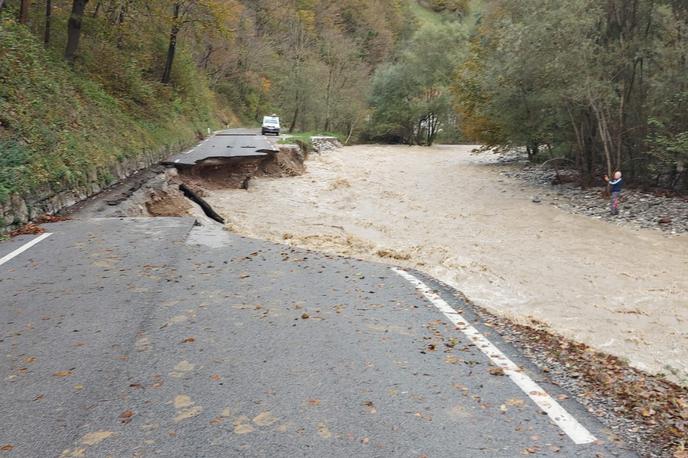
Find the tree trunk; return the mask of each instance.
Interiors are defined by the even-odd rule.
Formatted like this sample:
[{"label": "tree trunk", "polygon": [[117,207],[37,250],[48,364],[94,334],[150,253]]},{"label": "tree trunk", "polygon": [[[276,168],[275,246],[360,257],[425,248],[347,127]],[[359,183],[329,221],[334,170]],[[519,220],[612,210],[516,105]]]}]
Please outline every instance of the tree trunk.
[{"label": "tree trunk", "polygon": [[95,8],[92,15],[93,18],[97,18],[99,14],[102,4],[102,0],[99,0],[96,4]]},{"label": "tree trunk", "polygon": [[296,107],[290,127],[288,132],[291,134],[294,130],[296,126],[298,117],[299,117],[300,107],[300,103],[297,97],[297,102]]},{"label": "tree trunk", "polygon": [[164,84],[169,84],[171,80],[171,75],[176,51],[177,37],[180,30],[179,19],[181,6],[179,2],[174,4],[173,23],[170,35],[170,38],[167,56],[164,70],[161,82]]},{"label": "tree trunk", "polygon": [[45,27],[44,32],[44,43],[47,48],[50,44],[51,32],[52,8],[52,0],[47,0],[46,5]]},{"label": "tree trunk", "polygon": [[20,4],[19,17],[19,22],[22,24],[28,24],[29,17],[30,1],[31,0],[21,0]]},{"label": "tree trunk", "polygon": [[0,0],[0,9],[1,11],[4,6],[4,0]]},{"label": "tree trunk", "polygon": [[328,74],[328,81],[326,89],[326,96],[325,105],[326,109],[325,118],[324,131],[328,133],[330,129],[331,117],[331,100],[333,84],[334,68],[330,67]]},{"label": "tree trunk", "polygon": [[117,36],[116,45],[118,49],[124,49],[124,38],[123,25],[125,21],[129,6],[130,2],[131,1],[127,0],[121,4],[119,14],[117,20]]},{"label": "tree trunk", "polygon": [[65,54],[65,59],[71,63],[74,62],[78,48],[81,35],[81,28],[84,11],[88,0],[74,0],[70,17],[68,21],[68,39]]}]

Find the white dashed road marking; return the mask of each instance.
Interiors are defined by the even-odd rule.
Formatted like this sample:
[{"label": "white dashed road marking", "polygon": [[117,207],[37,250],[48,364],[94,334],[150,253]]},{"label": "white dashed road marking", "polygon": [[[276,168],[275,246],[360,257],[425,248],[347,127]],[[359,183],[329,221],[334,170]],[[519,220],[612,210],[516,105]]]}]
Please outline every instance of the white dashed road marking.
[{"label": "white dashed road marking", "polygon": [[24,245],[16,250],[1,258],[0,259],[0,266],[6,263],[15,257],[29,249],[43,240],[47,238],[53,234],[50,233],[46,233],[29,242]]},{"label": "white dashed road marking", "polygon": [[570,437],[574,443],[580,445],[595,442],[597,439],[534,381],[528,376],[522,370],[475,328],[424,283],[414,276],[401,269],[393,268],[391,269],[412,284],[420,292],[438,309],[486,355],[492,363],[501,368],[508,377],[532,399],[535,404],[542,409],[559,428]]}]

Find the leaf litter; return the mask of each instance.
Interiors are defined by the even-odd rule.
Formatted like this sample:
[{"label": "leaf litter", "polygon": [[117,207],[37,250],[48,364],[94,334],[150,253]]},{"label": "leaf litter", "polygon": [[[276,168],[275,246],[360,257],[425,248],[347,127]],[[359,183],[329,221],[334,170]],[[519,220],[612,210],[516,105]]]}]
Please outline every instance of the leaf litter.
[{"label": "leaf litter", "polygon": [[[514,323],[504,318],[497,317],[476,306],[475,311],[507,341],[513,344],[542,369],[550,380],[563,387],[610,429],[644,457],[688,458],[685,448],[688,443],[688,388],[671,382],[659,375],[652,375],[632,367],[624,360],[595,350],[584,344],[572,341],[554,334],[544,325],[534,322],[530,326]],[[561,394],[556,397],[561,401],[568,399],[569,395]],[[509,400],[506,405],[513,405],[517,400]]]}]

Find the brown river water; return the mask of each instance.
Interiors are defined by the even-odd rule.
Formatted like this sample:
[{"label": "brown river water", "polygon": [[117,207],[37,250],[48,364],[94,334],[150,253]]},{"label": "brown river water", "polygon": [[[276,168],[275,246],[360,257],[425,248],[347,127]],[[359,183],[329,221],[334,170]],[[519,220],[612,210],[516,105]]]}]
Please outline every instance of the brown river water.
[{"label": "brown river water", "polygon": [[250,191],[232,190],[211,191],[207,200],[228,220],[228,229],[249,236],[326,252],[417,268],[457,288],[479,306],[522,323],[537,319],[555,332],[628,360],[634,366],[688,384],[688,235],[669,236],[657,231],[622,227],[581,215],[571,214],[553,206],[530,202],[537,189],[500,175],[493,155],[471,155],[471,146],[439,146],[431,148],[366,145],[339,149],[308,160],[306,175],[292,178],[260,178],[251,181]]}]

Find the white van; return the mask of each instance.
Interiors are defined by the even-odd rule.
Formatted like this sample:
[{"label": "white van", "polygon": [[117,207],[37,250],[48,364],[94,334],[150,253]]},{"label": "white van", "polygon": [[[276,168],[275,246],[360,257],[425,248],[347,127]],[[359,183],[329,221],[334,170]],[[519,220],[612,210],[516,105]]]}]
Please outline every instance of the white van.
[{"label": "white van", "polygon": [[262,132],[261,130],[262,135],[273,134],[280,136],[280,123],[279,118],[274,114],[270,116],[264,116],[262,126]]}]

